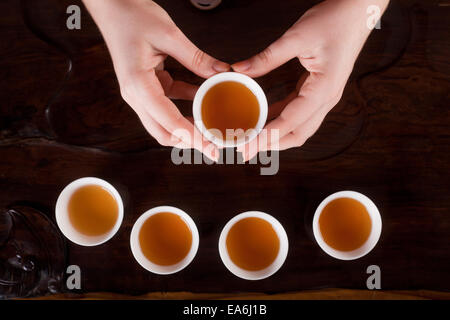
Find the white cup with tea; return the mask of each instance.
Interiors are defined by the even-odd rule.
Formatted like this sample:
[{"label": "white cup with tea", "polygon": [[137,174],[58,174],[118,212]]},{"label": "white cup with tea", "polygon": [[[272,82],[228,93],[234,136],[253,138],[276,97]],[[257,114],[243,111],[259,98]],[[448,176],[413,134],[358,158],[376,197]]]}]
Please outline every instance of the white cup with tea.
[{"label": "white cup with tea", "polygon": [[134,224],[132,230],[130,237],[130,244],[132,253],[137,262],[144,268],[152,273],[164,275],[176,273],[189,265],[194,258],[197,252],[199,244],[199,235],[196,225],[190,216],[185,212],[178,208],[170,206],[159,206],[149,210],[140,216]]},{"label": "white cup with tea", "polygon": [[197,91],[193,101],[193,115],[195,124],[198,129],[208,140],[221,147],[236,147],[247,143],[257,137],[266,123],[268,111],[268,105],[266,97],[262,89],[256,81],[246,75],[234,72],[224,72],[215,75],[204,81]]},{"label": "white cup with tea", "polygon": [[235,275],[243,279],[250,280],[258,280],[266,278],[272,275],[280,269],[286,259],[289,245],[287,235],[282,225],[272,216],[266,213],[258,211],[249,211],[237,215],[229,221],[224,227],[220,235],[219,242],[219,253],[222,260],[227,269]]},{"label": "white cup with tea", "polygon": [[105,180],[94,177],[85,177],[76,180],[70,183],[63,189],[58,198],[56,203],[55,210],[56,221],[59,228],[66,238],[79,245],[86,246],[94,246],[102,244],[112,238],[116,233],[120,227],[123,219],[124,212],[123,203],[120,195],[116,189],[109,183]]},{"label": "white cup with tea", "polygon": [[315,212],[313,220],[313,233],[316,240],[319,245],[326,253],[335,258],[342,260],[352,260],[357,259],[369,253],[376,245],[380,237],[382,228],[382,222],[380,213],[373,201],[366,196],[358,192],[352,191],[341,191],[332,194],[327,197],[320,203]]}]

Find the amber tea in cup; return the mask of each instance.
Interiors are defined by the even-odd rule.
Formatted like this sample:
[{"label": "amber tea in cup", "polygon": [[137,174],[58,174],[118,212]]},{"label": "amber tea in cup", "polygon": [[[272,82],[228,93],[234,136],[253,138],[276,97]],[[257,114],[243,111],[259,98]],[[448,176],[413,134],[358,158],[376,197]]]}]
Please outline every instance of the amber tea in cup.
[{"label": "amber tea in cup", "polygon": [[135,223],[132,230],[130,238],[131,249],[134,257],[141,266],[149,271],[158,274],[170,274],[179,271],[187,266],[194,258],[198,249],[199,241],[198,231],[194,222],[185,212],[180,209],[169,206],[160,206],[149,210],[140,216]]},{"label": "amber tea in cup", "polygon": [[97,185],[85,185],[74,191],[69,200],[68,207],[69,219],[74,228],[84,235],[91,236],[98,236],[106,233],[114,227],[118,217],[118,206],[117,202],[109,191],[102,187]]},{"label": "amber tea in cup", "polygon": [[343,197],[330,201],[324,208],[319,218],[319,225],[320,231],[324,240],[328,245],[336,250],[343,251],[352,251],[362,246],[368,239],[371,231],[372,225],[371,219],[367,210],[364,205],[355,199]]},{"label": "amber tea in cup", "polygon": [[56,219],[58,226],[64,235],[71,241],[80,245],[89,246],[98,245],[105,242],[114,236],[121,224],[123,217],[123,204],[120,195],[114,187],[106,181],[95,177],[84,177],[76,180],[67,185],[60,194],[57,201],[55,209]]},{"label": "amber tea in cup", "polygon": [[225,81],[215,85],[208,90],[203,98],[201,112],[204,125],[208,129],[219,129],[223,137],[226,137],[226,129],[232,129],[234,130],[241,129],[245,131],[249,129],[255,128],[258,121],[260,112],[258,100],[251,90],[241,83],[236,81]]},{"label": "amber tea in cup", "polygon": [[139,243],[144,256],[155,264],[166,266],[176,264],[186,257],[192,245],[192,234],[189,227],[180,216],[169,212],[162,212],[151,216],[144,222],[139,232]]},{"label": "amber tea in cup", "polygon": [[261,270],[269,266],[276,258],[279,252],[280,242],[276,232],[270,223],[260,218],[254,217],[248,217],[236,222],[229,231],[226,240],[226,247],[231,260],[239,267],[243,269],[252,271]]},{"label": "amber tea in cup", "polygon": [[217,145],[223,147],[234,147],[244,144],[253,139],[258,135],[263,128],[267,118],[267,110],[268,112],[267,100],[263,91],[256,81],[246,75],[234,72],[223,72],[215,75],[205,81],[197,91],[193,103],[193,114],[196,126],[205,137]]},{"label": "amber tea in cup", "polygon": [[344,260],[351,260],[359,258],[365,255],[373,249],[380,237],[382,224],[381,217],[377,208],[373,202],[363,194],[353,191],[342,191],[333,194],[324,199],[317,209],[314,216],[313,223],[313,233],[320,247],[328,254],[336,258]]},{"label": "amber tea in cup", "polygon": [[219,252],[222,260],[225,265],[233,274],[244,279],[251,280],[257,280],[266,278],[275,273],[283,264],[286,258],[288,250],[288,241],[286,233],[281,224],[273,217],[265,213],[257,211],[249,211],[237,215],[226,224],[221,233],[219,240]]}]

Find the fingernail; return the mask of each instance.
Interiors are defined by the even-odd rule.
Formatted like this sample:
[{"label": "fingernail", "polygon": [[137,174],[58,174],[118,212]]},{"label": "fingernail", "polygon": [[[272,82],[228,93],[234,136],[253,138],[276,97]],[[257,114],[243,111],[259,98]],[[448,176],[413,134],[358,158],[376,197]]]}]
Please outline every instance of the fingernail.
[{"label": "fingernail", "polygon": [[251,65],[250,61],[246,60],[244,61],[243,61],[236,63],[232,65],[233,70],[238,71],[240,72],[245,71],[249,69]]},{"label": "fingernail", "polygon": [[229,64],[228,64],[224,62],[219,61],[215,61],[212,66],[215,71],[220,72],[225,72],[229,70],[230,68]]}]

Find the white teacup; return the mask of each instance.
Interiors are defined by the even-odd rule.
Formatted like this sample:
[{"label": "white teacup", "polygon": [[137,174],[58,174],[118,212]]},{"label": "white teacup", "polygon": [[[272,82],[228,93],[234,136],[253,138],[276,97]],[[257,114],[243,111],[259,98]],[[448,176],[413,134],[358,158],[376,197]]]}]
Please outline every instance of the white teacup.
[{"label": "white teacup", "polygon": [[[94,177],[85,177],[76,180],[67,185],[60,194],[57,200],[55,210],[56,221],[59,228],[66,238],[79,245],[86,246],[94,246],[102,244],[112,238],[116,233],[120,227],[123,219],[124,212],[123,203],[120,195],[116,189],[111,184],[104,180]],[[68,211],[68,204],[70,199],[74,192],[80,188],[89,185],[93,185],[101,187],[107,190],[114,198],[118,206],[118,217],[112,229],[108,232],[104,234],[96,236],[90,236],[80,233],[70,222]]]},{"label": "white teacup", "polygon": [[[130,238],[130,244],[133,255],[137,262],[145,269],[156,274],[166,275],[175,273],[187,267],[193,260],[197,252],[199,244],[199,234],[196,225],[190,216],[182,210],[178,208],[170,206],[158,206],[147,211],[138,218],[133,227]],[[169,212],[178,215],[187,225],[191,232],[192,238],[191,248],[186,256],[178,263],[171,265],[159,265],[149,260],[142,251],[139,239],[139,234],[142,226],[148,218],[155,214],[161,213],[164,212]]]},{"label": "white teacup", "polygon": [[[278,220],[277,220],[272,216],[263,212],[255,211],[249,211],[237,215],[229,221],[224,227],[220,235],[219,242],[219,253],[222,260],[227,269],[237,276],[247,280],[258,280],[266,278],[272,275],[280,269],[286,259],[289,245],[287,235],[283,227]],[[251,217],[260,218],[270,223],[277,235],[279,240],[279,250],[276,258],[269,266],[261,270],[252,271],[243,269],[236,265],[231,259],[228,252],[226,241],[229,232],[233,225],[239,221],[246,218],[250,218]]]},{"label": "white teacup", "polygon": [[[382,227],[382,223],[381,216],[377,207],[368,197],[358,192],[352,191],[341,191],[332,194],[325,198],[316,209],[313,220],[313,231],[315,239],[319,245],[326,253],[335,258],[343,260],[352,260],[357,259],[369,253],[375,246],[380,238]],[[350,198],[358,201],[365,207],[371,219],[372,225],[371,231],[369,237],[361,247],[351,251],[339,251],[329,246],[324,240],[320,230],[319,221],[320,215],[327,204],[332,201],[340,198]]]},{"label": "white teacup", "polygon": [[[193,114],[195,125],[199,130],[208,140],[221,147],[236,147],[247,143],[257,137],[257,136],[261,131],[263,129],[267,119],[268,109],[268,105],[266,97],[262,89],[256,81],[249,77],[243,74],[234,72],[223,72],[213,76],[204,81],[197,91],[193,101]],[[255,128],[247,130],[246,132],[236,137],[236,140],[233,140],[222,139],[213,133],[205,127],[202,117],[202,104],[204,96],[211,88],[220,83],[227,81],[232,81],[240,83],[247,87],[255,96],[258,102],[259,108],[259,117]]]}]

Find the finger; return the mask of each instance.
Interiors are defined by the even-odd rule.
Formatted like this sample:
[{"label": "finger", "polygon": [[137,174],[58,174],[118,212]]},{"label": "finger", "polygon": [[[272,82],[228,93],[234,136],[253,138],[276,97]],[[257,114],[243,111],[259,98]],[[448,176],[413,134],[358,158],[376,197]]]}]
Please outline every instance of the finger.
[{"label": "finger", "polygon": [[250,160],[255,156],[257,155],[259,148],[259,143],[258,143],[261,138],[262,135],[267,133],[265,132],[263,133],[259,133],[261,134],[256,138],[251,141],[246,145],[242,148],[240,150],[241,154],[242,152],[243,161],[245,162]]},{"label": "finger", "polygon": [[[247,146],[244,147],[245,150],[243,156],[245,162],[253,158],[261,148],[270,149],[271,144],[275,143],[280,139],[291,132],[297,126],[309,117],[312,111],[312,108],[307,108],[306,104],[302,103],[302,97],[296,97],[290,102],[277,118],[269,122],[264,129],[266,134],[261,134],[256,138],[249,142]],[[295,117],[286,117],[285,113],[287,109],[295,110]]]},{"label": "finger", "polygon": [[241,61],[232,65],[233,70],[239,72],[244,73],[251,77],[259,77],[269,72],[285,63],[291,59],[297,56],[299,44],[297,40],[288,33],[285,33],[283,36],[274,42],[261,52],[247,60]]},{"label": "finger", "polygon": [[[294,91],[282,100],[276,102],[271,105],[268,109],[268,119],[272,120],[278,117],[282,111],[291,101],[297,97],[297,93]],[[246,144],[237,147],[237,151],[243,153],[244,162],[250,159],[258,152],[258,145],[262,143],[261,141],[262,137],[258,135],[258,137],[254,139]]]},{"label": "finger", "polygon": [[297,128],[289,133],[285,135],[281,138],[277,140],[273,140],[270,144],[259,144],[258,149],[252,148],[248,151],[247,159],[252,159],[259,152],[264,152],[270,150],[285,150],[290,148],[299,147],[303,145],[319,128],[330,108],[323,106],[314,114],[307,120]]},{"label": "finger", "polygon": [[[337,103],[340,99],[343,89],[332,89],[341,86],[333,86],[333,78],[328,78],[320,76],[315,78],[313,82],[306,83],[309,79],[309,77],[301,88],[299,94],[305,98],[312,104],[316,103],[316,110],[308,119],[300,118],[298,121],[302,123],[289,133],[283,136],[280,135],[280,139],[276,141],[271,140],[268,144],[263,144],[259,145],[259,151],[276,150],[283,150],[294,147],[298,147],[302,145],[317,131],[327,114]],[[286,113],[286,117],[289,117],[290,108]],[[301,115],[306,116],[307,112],[298,114]]]},{"label": "finger", "polygon": [[[288,104],[297,97],[302,85],[303,85],[308,76],[308,73],[303,73],[298,81],[296,85],[296,89],[283,99],[274,103],[268,107],[268,119],[271,120],[277,118]],[[242,145],[237,148],[237,151],[242,152],[246,146],[247,145]]]},{"label": "finger", "polygon": [[167,130],[192,148],[194,148],[203,153],[209,158],[214,161],[217,161],[219,157],[219,150],[207,140],[203,138],[202,134],[197,129],[189,120],[184,117],[167,97],[160,97],[159,105],[164,109],[175,108],[177,111],[174,116],[164,114],[164,110],[158,110],[157,115],[155,117],[161,124]]},{"label": "finger", "polygon": [[182,149],[190,149],[191,146],[182,141],[168,132],[146,112],[146,111],[139,107],[137,107],[134,109],[144,127],[151,136],[155,138],[160,145],[167,146],[173,146]]},{"label": "finger", "polygon": [[174,135],[192,148],[194,148],[203,153],[209,158],[214,161],[219,160],[219,152],[216,146],[212,145],[210,141],[206,140],[194,125],[194,124],[184,117],[172,102],[166,96],[157,94],[150,97],[148,101],[154,101],[154,105],[152,114],[167,131]]},{"label": "finger", "polygon": [[156,74],[163,88],[165,95],[171,99],[193,100],[195,94],[198,89],[198,86],[190,84],[186,82],[182,81],[174,81],[169,73],[164,70],[156,71]]},{"label": "finger", "polygon": [[193,117],[189,116],[187,116],[186,119],[192,123],[194,126],[195,121]]},{"label": "finger", "polygon": [[167,45],[165,46],[164,51],[175,59],[188,69],[203,78],[208,78],[216,73],[229,71],[230,67],[229,64],[216,59],[207,54],[198,48],[180,31],[173,41],[167,41]]},{"label": "finger", "polygon": [[174,82],[170,92],[169,91],[168,97],[172,99],[188,100],[191,101],[193,100],[198,89],[198,86],[182,81],[176,81],[178,80],[174,81]]},{"label": "finger", "polygon": [[[268,130],[279,128],[279,137],[280,139],[306,121],[325,104],[329,104],[331,100],[330,95],[334,97],[330,81],[325,75],[316,73],[311,73],[304,81],[299,91],[298,96],[288,103],[288,105],[284,108],[279,117],[272,121],[266,126]],[[268,141],[270,147],[271,140]]]},{"label": "finger", "polygon": [[311,73],[306,79],[300,89],[299,95],[292,100],[284,109],[281,113],[279,117],[268,123],[265,128],[266,134],[260,135],[249,143],[248,146],[244,146],[244,150],[243,155],[244,161],[251,159],[260,149],[271,150],[271,144],[276,143],[299,126],[306,121],[318,110],[325,104],[329,104],[330,99],[326,96],[330,95],[330,81],[322,74]]},{"label": "finger", "polygon": [[[286,106],[287,105],[299,95],[296,91],[293,91],[286,97],[282,100],[276,102],[269,106],[268,111],[268,120],[272,120],[278,117]],[[254,141],[252,141],[245,145],[238,146],[237,149],[238,152],[243,152],[243,150],[247,147],[249,143],[253,143],[251,144],[256,145],[258,144],[258,140]]]},{"label": "finger", "polygon": [[193,124],[188,121],[180,112],[170,99],[165,96],[163,89],[154,70],[141,73],[134,74],[133,88],[126,90],[127,102],[139,105],[144,110],[162,127],[172,136],[171,139],[175,140],[175,137],[182,141],[187,145],[197,149],[211,159],[217,161],[219,154],[218,149],[213,147],[209,147],[209,144],[196,129]]},{"label": "finger", "polygon": [[272,120],[279,116],[286,106],[299,95],[298,94],[295,90],[285,97],[285,98],[270,105],[268,109],[268,119]]},{"label": "finger", "polygon": [[[185,142],[181,140],[177,137],[167,131],[157,122],[149,115],[145,111],[136,111],[141,121],[146,129],[158,142],[160,144],[164,146],[172,146],[181,149],[189,149],[193,148],[192,145]],[[139,110],[141,108],[135,108]]]},{"label": "finger", "polygon": [[181,120],[180,127],[181,127],[188,132],[190,132],[190,134],[193,139],[191,145],[191,147],[196,149],[201,152],[205,155],[210,159],[216,162],[219,160],[220,153],[217,147],[211,142],[204,138],[198,129],[187,119],[183,117]]},{"label": "finger", "polygon": [[180,142],[179,138],[173,139],[174,137],[167,131],[147,113],[144,109],[139,106],[136,106],[132,109],[135,111],[144,127],[149,133],[160,145],[167,146],[172,146]]},{"label": "finger", "polygon": [[[257,137],[249,142],[245,145],[238,147],[238,151],[243,153],[243,158],[245,162],[253,158],[258,152],[260,146],[270,145],[271,140],[277,140],[290,132],[295,128],[296,124],[292,119],[286,119],[282,113],[276,118],[268,123],[264,128],[264,132],[260,133]],[[278,105],[274,107],[280,109],[284,109],[288,107],[283,106],[284,101],[280,101]],[[297,103],[293,102],[300,97],[296,96],[288,105],[292,108]]]},{"label": "finger", "polygon": [[[281,100],[276,102],[269,106],[268,111],[268,120],[272,120],[278,117],[287,105],[293,101],[298,95],[301,88],[308,77],[309,73],[305,72],[304,71],[300,77],[296,85],[296,89],[289,94],[288,96]],[[249,145],[242,145],[237,148],[238,153],[239,152],[243,152],[243,150]],[[253,144],[256,144],[257,141],[254,141]]]},{"label": "finger", "polygon": [[288,104],[297,97],[299,92],[301,88],[308,76],[308,72],[304,72],[300,77],[296,85],[296,89],[283,99],[274,103],[269,107],[268,112],[268,119],[272,120],[280,115],[281,113]]},{"label": "finger", "polygon": [[[195,121],[193,117],[189,116],[188,116],[185,118],[194,125],[195,128]],[[216,148],[220,150],[225,148],[224,146],[220,145],[215,145]],[[203,136],[203,139],[209,143],[212,142],[207,139],[207,138]],[[198,132],[200,132],[199,130]]]},{"label": "finger", "polygon": [[[297,129],[281,138],[278,143],[273,144],[270,146],[271,150],[285,150],[290,148],[299,147],[303,145],[319,128],[327,114],[330,109],[323,107]],[[267,151],[267,148],[263,147],[258,151]]]}]

